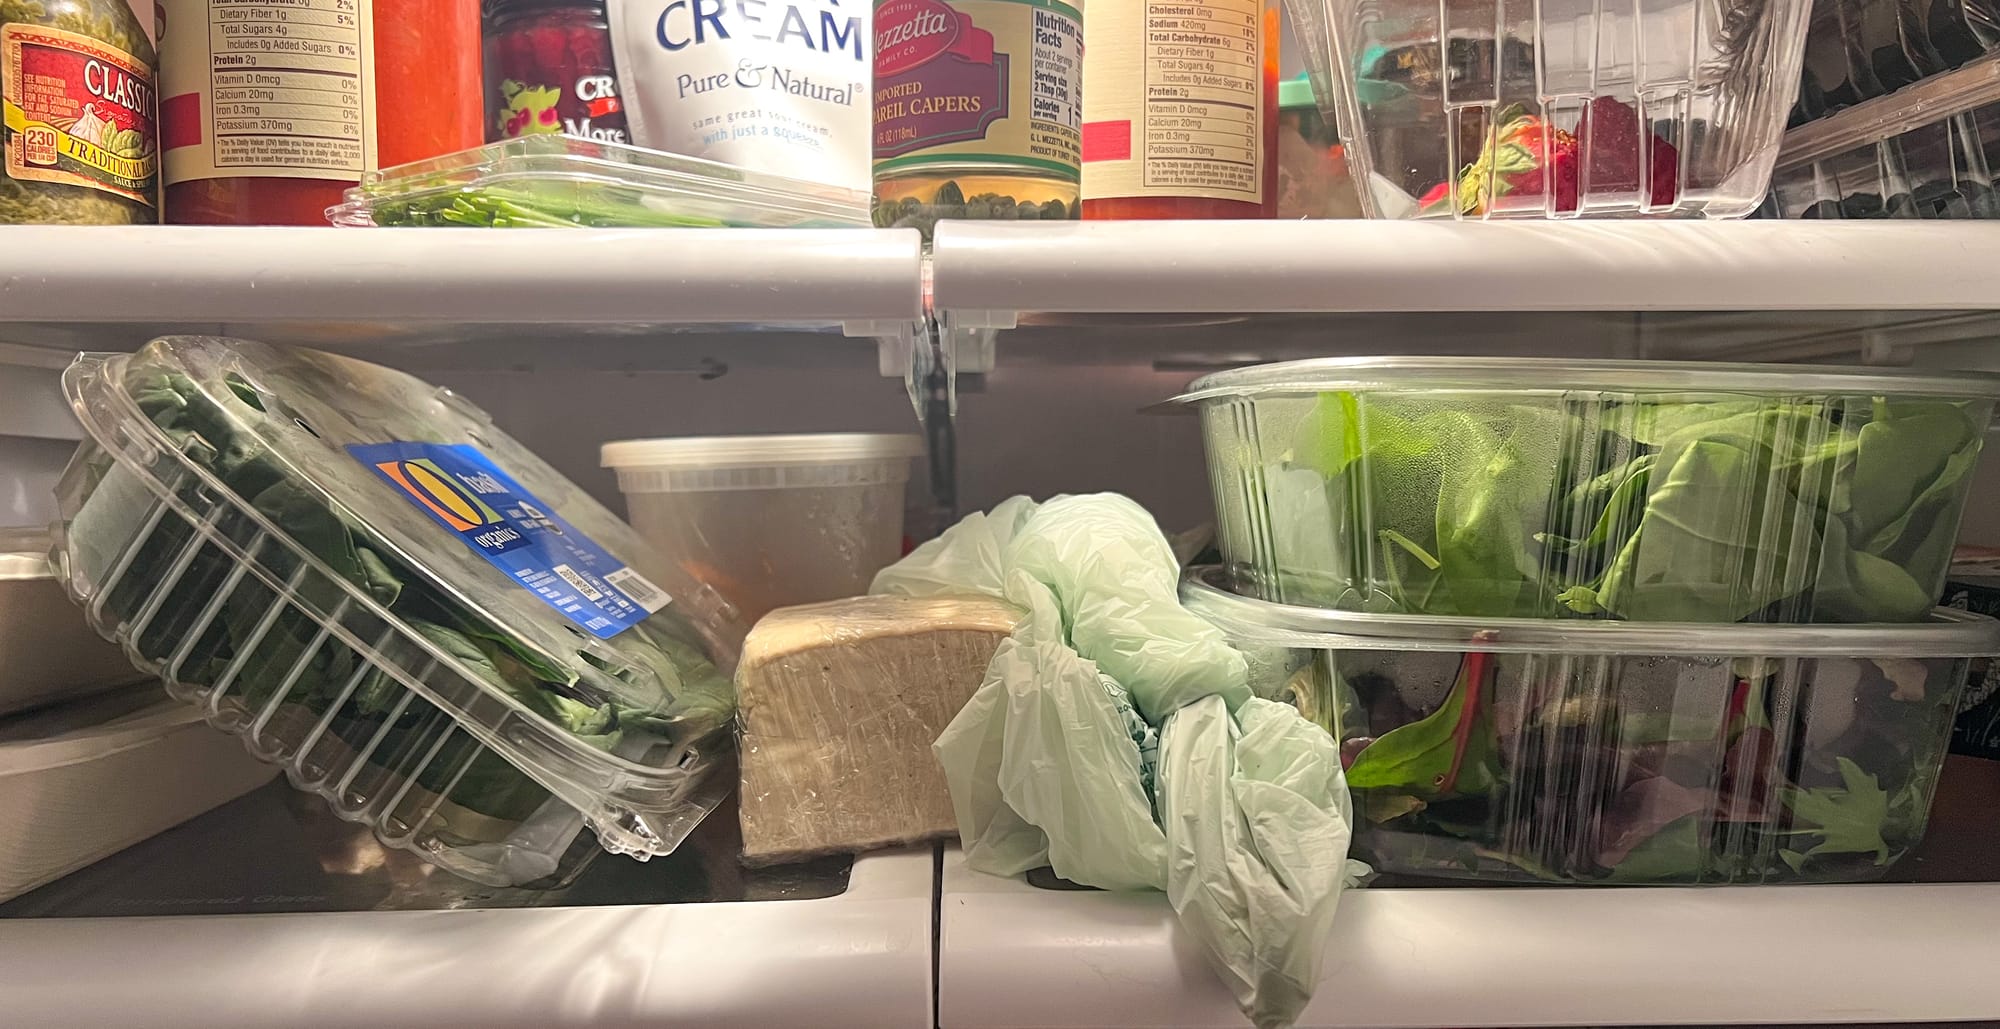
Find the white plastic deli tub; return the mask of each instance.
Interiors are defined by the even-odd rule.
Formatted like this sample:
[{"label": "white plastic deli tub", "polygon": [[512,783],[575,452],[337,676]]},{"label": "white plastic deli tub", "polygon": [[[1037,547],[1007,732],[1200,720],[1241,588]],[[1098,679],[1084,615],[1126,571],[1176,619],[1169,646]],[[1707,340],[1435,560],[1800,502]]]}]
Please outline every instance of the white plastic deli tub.
[{"label": "white plastic deli tub", "polygon": [[244,794],[274,777],[275,770],[246,753],[237,741],[202,724],[200,713],[147,686],[88,697],[0,720],[0,900],[9,899],[80,868]]},{"label": "white plastic deli tub", "polygon": [[120,649],[98,636],[65,596],[63,582],[49,562],[51,542],[45,529],[0,529],[0,716],[148,679],[134,670]]},{"label": "white plastic deli tub", "polygon": [[735,604],[746,622],[753,623],[774,608],[866,595],[875,573],[901,556],[905,495],[912,460],[925,454],[921,438],[914,435],[828,433],[623,440],[604,444],[600,462],[616,471],[634,528],[682,572],[708,582]]}]

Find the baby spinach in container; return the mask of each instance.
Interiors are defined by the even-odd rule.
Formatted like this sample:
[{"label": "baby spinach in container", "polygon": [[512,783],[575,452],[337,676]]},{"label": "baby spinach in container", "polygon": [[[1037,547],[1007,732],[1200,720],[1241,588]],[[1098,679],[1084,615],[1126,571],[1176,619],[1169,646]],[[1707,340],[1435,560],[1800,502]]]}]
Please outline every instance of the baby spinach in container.
[{"label": "baby spinach in container", "polygon": [[1798,366],[1437,358],[1297,361],[1205,376],[1183,398],[1202,410],[1223,555],[1247,590],[1267,599],[1347,609],[1442,615],[1708,622],[1916,622],[1925,618],[1939,594],[2000,378]]},{"label": "baby spinach in container", "polygon": [[596,848],[577,845],[587,825],[605,849],[643,857],[670,852],[729,788],[710,773],[735,707],[727,674],[743,632],[724,600],[657,558],[633,531],[454,394],[401,373],[336,355],[205,337],[166,337],[131,355],[83,354],[65,375],[65,388],[89,435],[62,482],[59,556],[71,590],[98,629],[182,697],[350,819],[458,874],[499,886],[560,879]]}]

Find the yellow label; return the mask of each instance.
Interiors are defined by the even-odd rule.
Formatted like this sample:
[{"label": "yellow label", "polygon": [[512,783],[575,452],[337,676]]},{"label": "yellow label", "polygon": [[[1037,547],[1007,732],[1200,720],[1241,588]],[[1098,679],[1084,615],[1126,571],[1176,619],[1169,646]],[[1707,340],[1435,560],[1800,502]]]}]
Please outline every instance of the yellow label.
[{"label": "yellow label", "polygon": [[377,166],[374,115],[372,0],[161,0],[164,22],[160,40],[164,178],[167,185],[204,178],[273,177],[354,181]]},{"label": "yellow label", "polygon": [[1128,197],[1191,197],[1262,203],[1265,161],[1262,128],[1264,117],[1262,0],[1135,0],[1091,6],[1086,24],[1081,196],[1086,200]]},{"label": "yellow label", "polygon": [[156,202],[157,158],[154,81],[151,68],[134,56],[89,36],[53,28],[16,23],[0,27],[0,133],[4,134],[5,161],[0,173],[17,180],[50,182],[99,190],[152,206]]}]

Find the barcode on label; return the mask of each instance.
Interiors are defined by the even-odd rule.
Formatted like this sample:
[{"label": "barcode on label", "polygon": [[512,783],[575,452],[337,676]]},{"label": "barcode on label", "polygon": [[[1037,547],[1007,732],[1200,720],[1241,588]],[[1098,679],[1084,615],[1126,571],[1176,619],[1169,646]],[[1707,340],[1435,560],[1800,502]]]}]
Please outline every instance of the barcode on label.
[{"label": "barcode on label", "polygon": [[593,587],[589,582],[566,565],[558,564],[552,570],[580,594],[588,600],[595,603],[603,599],[602,592]]},{"label": "barcode on label", "polygon": [[621,568],[604,575],[606,582],[619,590],[650,613],[656,612],[668,605],[671,599],[666,593],[630,568]]}]

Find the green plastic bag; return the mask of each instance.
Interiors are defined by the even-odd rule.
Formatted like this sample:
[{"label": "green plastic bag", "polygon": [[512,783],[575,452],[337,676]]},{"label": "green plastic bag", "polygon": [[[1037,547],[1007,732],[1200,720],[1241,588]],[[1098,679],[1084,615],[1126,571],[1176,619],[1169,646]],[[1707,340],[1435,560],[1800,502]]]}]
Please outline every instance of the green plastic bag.
[{"label": "green plastic bag", "polygon": [[1027,615],[996,652],[981,687],[934,745],[946,775],[970,868],[1009,877],[1045,864],[1064,879],[1109,890],[1165,890],[1185,928],[1201,943],[1247,1015],[1261,1027],[1290,1024],[1310,998],[1339,890],[1349,879],[1350,810],[1335,741],[1289,706],[1251,697],[1244,659],[1213,626],[1179,606],[1177,561],[1150,514],[1122,495],[1061,496],[1039,506],[1022,496],[970,517],[877,576],[871,592],[918,596],[979,594],[1007,599]]},{"label": "green plastic bag", "polygon": [[1346,854],[1351,835],[1351,812],[1337,747],[1331,736],[1288,705],[1253,697],[1231,717],[1220,698],[1210,697],[1174,712],[1163,729],[1160,806],[1170,845],[1167,892],[1184,928],[1199,938],[1246,1014],[1261,1027],[1289,1024],[1305,1006],[1318,979],[1320,957],[1349,868]]}]

